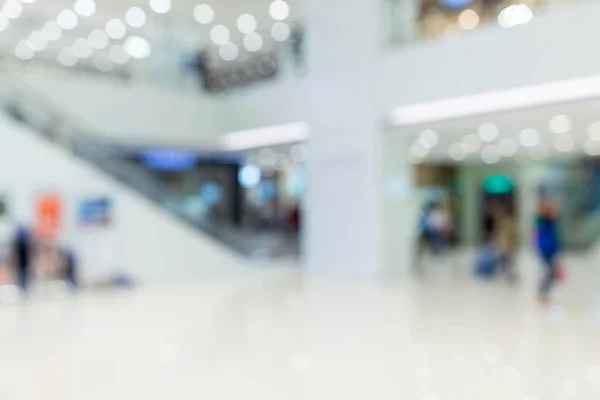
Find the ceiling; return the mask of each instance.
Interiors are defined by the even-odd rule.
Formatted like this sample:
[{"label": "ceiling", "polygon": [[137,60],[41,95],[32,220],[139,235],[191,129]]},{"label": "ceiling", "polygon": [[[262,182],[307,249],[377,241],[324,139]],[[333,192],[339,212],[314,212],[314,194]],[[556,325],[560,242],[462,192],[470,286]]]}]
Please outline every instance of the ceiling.
[{"label": "ceiling", "polygon": [[437,162],[493,163],[519,160],[543,160],[551,157],[564,159],[600,155],[600,123],[594,124],[600,120],[600,100],[587,100],[577,102],[553,105],[456,119],[392,129],[386,137],[386,145],[408,150],[412,163]]},{"label": "ceiling", "polygon": [[[96,10],[91,16],[83,17],[79,15],[77,26],[71,30],[63,30],[60,39],[48,42],[47,48],[34,52],[32,59],[22,60],[15,56],[15,50],[20,42],[26,41],[35,30],[41,30],[48,21],[56,21],[62,10],[75,10],[76,0],[0,0],[0,4],[4,4],[0,18],[5,20],[15,7],[23,9],[17,17],[9,20],[8,27],[0,33],[0,48],[4,54],[2,60],[5,64],[14,65],[42,62],[52,67],[63,66],[56,61],[61,50],[70,48],[80,38],[87,39],[89,34],[95,29],[106,30],[107,22],[116,18],[124,21],[126,12],[132,7],[138,7],[145,11],[147,22],[141,27],[132,27],[127,25],[126,34],[123,38],[111,39],[109,45],[104,49],[95,49],[90,57],[80,58],[78,65],[95,65],[95,59],[111,60],[111,48],[122,44],[130,35],[144,37],[151,46],[152,52],[148,59],[127,61],[126,67],[135,62],[135,66],[150,64],[148,61],[160,62],[161,57],[181,58],[195,50],[215,46],[210,40],[210,29],[217,24],[221,24],[229,28],[232,42],[241,42],[244,35],[236,28],[236,21],[239,15],[249,13],[255,17],[257,23],[256,32],[262,33],[266,43],[271,28],[276,21],[269,14],[270,0],[227,0],[223,1],[209,0],[171,0],[171,8],[165,14],[158,14],[151,9],[150,2],[170,1],[168,0],[78,0],[85,2],[94,2]],[[194,8],[200,4],[208,4],[214,11],[214,18],[210,23],[203,25],[194,20]],[[284,22],[293,24],[300,20],[303,12],[299,0],[286,0],[289,5],[290,13]]]}]

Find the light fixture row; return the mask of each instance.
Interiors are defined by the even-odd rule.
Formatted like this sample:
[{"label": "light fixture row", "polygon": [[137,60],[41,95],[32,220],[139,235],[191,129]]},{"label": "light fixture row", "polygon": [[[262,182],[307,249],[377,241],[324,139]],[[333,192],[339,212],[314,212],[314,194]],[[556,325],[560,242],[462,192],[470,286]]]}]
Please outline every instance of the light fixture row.
[{"label": "light fixture row", "polygon": [[[542,135],[537,129],[531,128],[523,129],[516,138],[508,137],[500,138],[500,131],[494,123],[484,123],[478,127],[477,134],[467,134],[461,140],[450,145],[448,149],[448,156],[455,161],[464,161],[471,155],[479,153],[482,161],[488,164],[498,163],[501,159],[514,157],[524,148],[533,160],[542,160],[550,156],[550,146],[542,143]],[[568,153],[574,151],[577,146],[575,138],[569,134],[572,129],[572,122],[567,115],[562,114],[551,117],[549,121],[549,130],[557,135],[553,138],[553,147],[560,153]],[[421,132],[409,150],[411,159],[414,163],[422,163],[440,141],[438,133],[429,129]],[[591,156],[600,156],[600,120],[591,124],[588,128],[588,136],[583,143],[582,147],[585,153]]]},{"label": "light fixture row", "polygon": [[[132,58],[140,59],[148,57],[151,53],[151,46],[147,39],[136,35],[127,36],[127,25],[133,28],[138,28],[144,26],[147,20],[146,12],[138,7],[130,7],[124,14],[124,20],[113,18],[106,23],[103,29],[96,28],[85,37],[78,38],[72,45],[63,47],[57,56],[57,60],[61,65],[70,67],[76,65],[80,59],[91,58],[95,50],[101,50],[108,47],[111,39],[116,40],[126,39],[123,43],[111,46],[107,56],[97,55],[95,64],[99,71],[107,72],[114,68],[115,64],[124,65]],[[35,57],[36,52],[44,51],[51,42],[60,40],[64,31],[73,30],[79,25],[79,17],[91,17],[96,11],[96,4],[94,0],[76,0],[72,9],[64,9],[60,11],[56,18],[45,23],[41,29],[33,31],[27,38],[19,42],[15,49],[15,55],[22,60],[30,60]]]}]

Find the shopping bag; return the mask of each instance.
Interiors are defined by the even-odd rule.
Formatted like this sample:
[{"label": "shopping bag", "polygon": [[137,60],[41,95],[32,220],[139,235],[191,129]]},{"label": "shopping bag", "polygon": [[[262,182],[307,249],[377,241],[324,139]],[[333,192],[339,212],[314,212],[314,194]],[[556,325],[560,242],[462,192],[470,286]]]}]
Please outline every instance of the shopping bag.
[{"label": "shopping bag", "polygon": [[493,276],[496,271],[499,261],[500,257],[497,250],[493,246],[485,245],[476,260],[475,270],[475,274],[480,277],[485,278],[489,278]]}]

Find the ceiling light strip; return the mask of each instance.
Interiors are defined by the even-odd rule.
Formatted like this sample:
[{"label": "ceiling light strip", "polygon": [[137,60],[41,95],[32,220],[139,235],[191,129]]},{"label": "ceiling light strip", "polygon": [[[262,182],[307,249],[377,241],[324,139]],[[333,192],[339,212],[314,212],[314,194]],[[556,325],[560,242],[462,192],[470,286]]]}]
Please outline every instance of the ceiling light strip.
[{"label": "ceiling light strip", "polygon": [[407,126],[485,114],[495,113],[517,109],[568,102],[600,97],[600,75],[557,81],[542,84],[525,86],[515,88],[446,99],[397,107],[391,112],[389,122],[396,127]]},{"label": "ceiling light strip", "polygon": [[308,123],[304,122],[296,122],[287,124],[237,131],[229,133],[223,136],[220,141],[220,148],[225,151],[238,151],[255,148],[302,141],[308,138],[310,131],[310,127]]}]

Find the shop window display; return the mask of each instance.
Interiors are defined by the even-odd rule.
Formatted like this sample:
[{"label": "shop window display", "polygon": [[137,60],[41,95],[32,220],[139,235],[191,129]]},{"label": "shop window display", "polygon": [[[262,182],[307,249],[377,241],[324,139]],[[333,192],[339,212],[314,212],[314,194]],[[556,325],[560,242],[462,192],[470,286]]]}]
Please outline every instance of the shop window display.
[{"label": "shop window display", "polygon": [[[396,42],[404,42],[417,39],[435,39],[459,32],[476,30],[478,28],[495,24],[503,28],[508,29],[529,23],[539,11],[553,3],[569,2],[575,0],[414,0],[413,6],[409,8],[407,0],[390,0],[392,5],[392,40]],[[418,22],[411,29],[405,25],[414,24],[414,20]],[[412,17],[405,17],[412,14]]]}]

